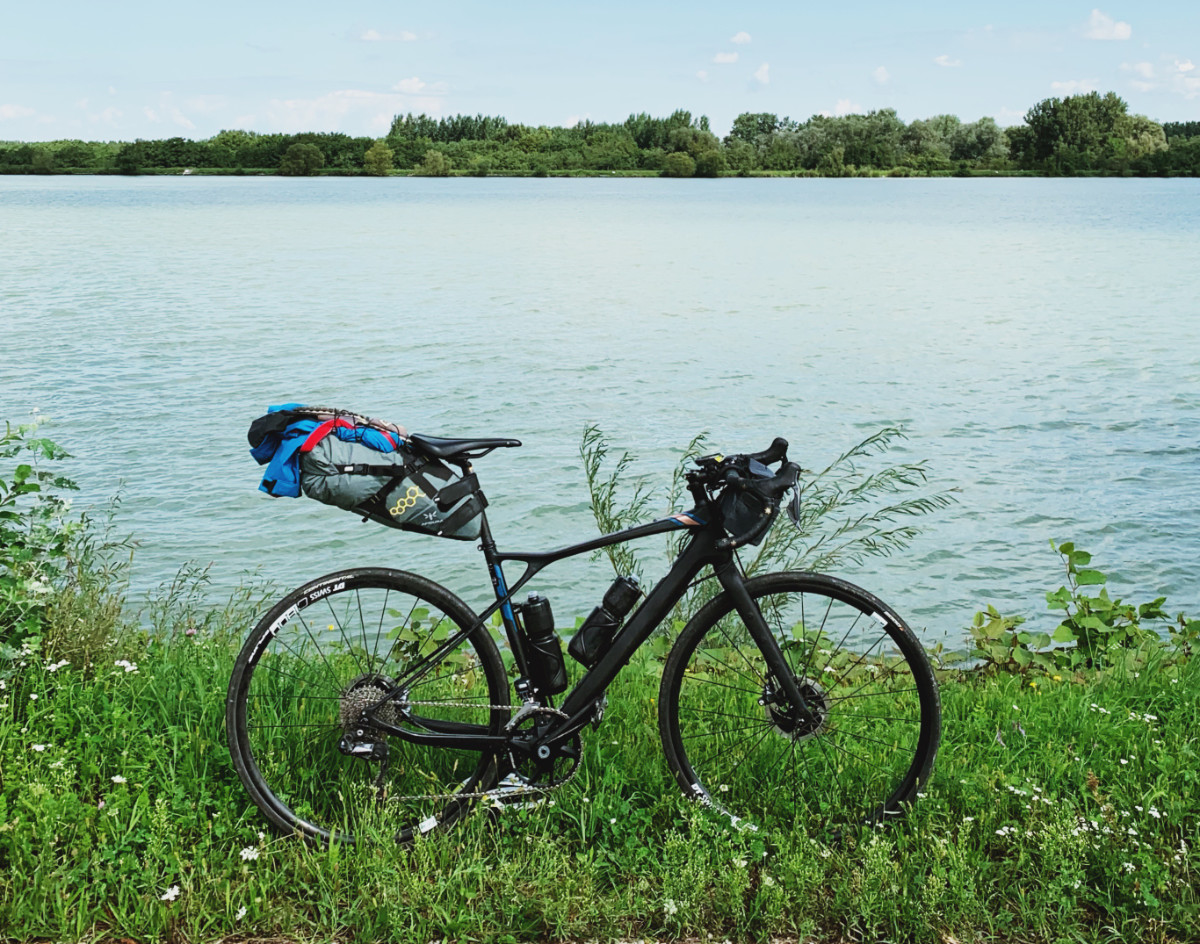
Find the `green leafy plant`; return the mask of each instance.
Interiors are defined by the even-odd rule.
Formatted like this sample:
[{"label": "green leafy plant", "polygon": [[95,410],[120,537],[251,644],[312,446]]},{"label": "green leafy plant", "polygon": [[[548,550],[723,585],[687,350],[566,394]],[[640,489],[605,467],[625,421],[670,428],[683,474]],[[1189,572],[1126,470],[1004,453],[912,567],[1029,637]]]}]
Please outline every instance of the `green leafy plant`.
[{"label": "green leafy plant", "polygon": [[67,457],[67,452],[48,439],[35,436],[39,424],[32,423],[14,427],[6,421],[4,434],[0,439],[0,522],[0,645],[10,649],[29,637],[40,635],[56,581],[64,575],[69,544],[82,526],[81,520],[69,521],[70,501],[61,494],[78,488],[71,480],[38,466],[39,461],[57,461]]},{"label": "green leafy plant", "polygon": [[[798,528],[785,521],[775,526],[758,549],[746,548],[741,559],[746,575],[780,569],[831,570],[846,562],[858,563],[870,556],[886,556],[906,547],[920,531],[914,519],[953,504],[955,489],[915,492],[928,486],[928,470],[924,462],[889,465],[881,469],[866,467],[905,437],[902,428],[886,427],[859,442],[818,472],[802,471],[800,481],[802,501]],[[713,450],[707,433],[699,433],[685,447],[664,496],[646,476],[634,474],[637,457],[629,452],[615,453],[598,425],[587,426],[580,447],[594,517],[601,531],[608,533],[645,522],[686,500],[684,474],[694,457]],[[644,575],[645,567],[640,546],[627,544],[604,549],[616,573]],[[720,589],[710,580],[694,586],[677,607],[672,622],[684,621]],[[676,558],[687,536],[681,532],[667,541],[666,554],[668,564]]]},{"label": "green leafy plant", "polygon": [[[1074,650],[1063,653],[1073,667],[1081,665],[1092,667],[1112,660],[1113,653],[1120,650],[1136,650],[1146,646],[1156,646],[1160,641],[1159,635],[1143,623],[1170,619],[1163,609],[1165,596],[1137,606],[1110,597],[1104,585],[1107,581],[1106,574],[1089,567],[1092,557],[1090,553],[1077,549],[1072,542],[1066,542],[1056,547],[1051,541],[1051,546],[1061,555],[1066,567],[1068,584],[1047,595],[1048,608],[1062,611],[1064,615],[1051,637],[1057,643],[1075,643]],[[1087,593],[1083,587],[1100,587],[1099,592],[1094,596]]]},{"label": "green leafy plant", "polygon": [[[1024,617],[1003,615],[992,606],[976,613],[969,630],[974,644],[970,655],[979,661],[979,670],[1027,673],[1116,668],[1138,671],[1157,653],[1171,662],[1200,652],[1200,622],[1179,614],[1173,624],[1164,608],[1165,596],[1137,605],[1112,598],[1106,589],[1107,575],[1091,566],[1092,555],[1069,542],[1050,544],[1061,557],[1066,570],[1067,583],[1046,595],[1049,610],[1062,613],[1058,626],[1051,633],[1020,630]],[[1165,641],[1153,624],[1165,624],[1169,635]]]}]

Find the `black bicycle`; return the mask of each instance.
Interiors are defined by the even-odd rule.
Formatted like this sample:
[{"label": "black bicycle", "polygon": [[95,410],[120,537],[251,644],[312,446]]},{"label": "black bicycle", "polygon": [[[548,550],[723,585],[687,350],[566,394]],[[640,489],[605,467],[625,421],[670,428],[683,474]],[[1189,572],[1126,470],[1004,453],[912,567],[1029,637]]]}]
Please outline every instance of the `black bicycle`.
[{"label": "black bicycle", "polygon": [[[281,599],[252,630],[237,660],[227,695],[227,733],[234,765],[250,796],[276,828],[321,843],[381,836],[405,841],[457,820],[474,804],[524,802],[568,782],[581,763],[583,731],[602,720],[608,686],[687,592],[701,580],[715,579],[721,588],[678,633],[662,670],[658,723],[667,761],[683,793],[743,828],[839,827],[879,823],[901,815],[931,773],[940,738],[940,696],[928,660],[911,630],[889,606],[848,582],[814,573],[784,572],[745,578],[735,550],[760,540],[799,497],[799,466],[786,460],[787,442],[778,438],[763,453],[699,458],[685,478],[696,505],[689,511],[549,552],[500,552],[483,515],[479,541],[495,592],[496,602],[478,615],[447,589],[415,573],[379,568],[350,569],[316,579]],[[515,596],[544,567],[559,560],[629,540],[684,530],[681,551],[663,580],[644,593],[633,579],[620,577],[569,642],[570,655],[587,668],[569,692],[564,656],[547,601],[536,593],[519,603]],[[407,444],[427,457],[459,466],[481,507],[486,504],[470,463],[497,448],[521,445],[509,439],[444,439],[412,435]],[[497,612],[511,657],[508,671],[489,625]],[[514,560],[525,572],[509,587],[502,566]]]}]

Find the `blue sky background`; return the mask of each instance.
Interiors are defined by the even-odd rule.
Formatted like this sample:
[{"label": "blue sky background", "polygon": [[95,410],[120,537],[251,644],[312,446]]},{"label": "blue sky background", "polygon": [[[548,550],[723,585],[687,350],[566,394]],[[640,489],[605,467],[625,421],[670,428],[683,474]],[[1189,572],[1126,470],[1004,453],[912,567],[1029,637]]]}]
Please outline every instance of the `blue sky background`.
[{"label": "blue sky background", "polygon": [[0,12],[0,140],[101,139],[183,136],[203,139],[225,128],[277,131],[313,130],[382,135],[397,112],[486,113],[529,124],[570,124],[583,119],[618,122],[638,111],[664,116],[679,107],[710,116],[713,130],[724,135],[739,112],[767,111],[796,118],[893,107],[905,121],[948,112],[970,121],[988,114],[1004,125],[1019,123],[1027,109],[1041,99],[1095,89],[1120,93],[1134,111],[1161,121],[1200,120],[1200,2],[1196,0],[1101,0],[1102,6],[1066,2],[950,3],[748,3],[388,2],[365,0],[345,4],[214,0],[203,4],[148,2],[10,3]]}]

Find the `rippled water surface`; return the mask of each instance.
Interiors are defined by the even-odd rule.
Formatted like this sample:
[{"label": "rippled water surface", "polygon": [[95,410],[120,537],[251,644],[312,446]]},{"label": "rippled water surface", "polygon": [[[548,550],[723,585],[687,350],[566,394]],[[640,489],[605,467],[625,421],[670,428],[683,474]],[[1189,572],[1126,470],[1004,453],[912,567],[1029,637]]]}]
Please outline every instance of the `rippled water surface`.
[{"label": "rippled water surface", "polygon": [[[701,429],[724,451],[757,449],[783,434],[806,467],[819,467],[879,426],[904,423],[911,436],[896,458],[930,460],[936,484],[961,488],[959,505],[932,518],[909,552],[843,573],[882,596],[930,637],[959,638],[973,611],[988,601],[1046,622],[1043,594],[1063,581],[1048,539],[1071,539],[1094,552],[1115,593],[1139,601],[1165,593],[1170,609],[1200,610],[1200,333],[1197,317],[1200,190],[1188,180],[646,180],[99,178],[0,178],[0,410],[13,421],[37,408],[57,421],[51,434],[75,454],[68,470],[93,503],[122,490],[118,527],[141,540],[132,578],[136,589],[155,586],[188,560],[211,562],[214,582],[228,587],[251,568],[288,586],[343,565],[382,564],[425,571],[479,604],[490,592],[473,546],[387,531],[306,500],[270,500],[256,491],[259,471],[246,452],[245,427],[270,404],[289,400],[341,404],[438,435],[513,435],[526,445],[479,461],[501,547],[544,548],[593,534],[578,453],[582,426],[595,421],[655,479],[665,481],[678,451]],[[588,611],[608,581],[605,562],[561,563],[537,579],[561,619]]]}]

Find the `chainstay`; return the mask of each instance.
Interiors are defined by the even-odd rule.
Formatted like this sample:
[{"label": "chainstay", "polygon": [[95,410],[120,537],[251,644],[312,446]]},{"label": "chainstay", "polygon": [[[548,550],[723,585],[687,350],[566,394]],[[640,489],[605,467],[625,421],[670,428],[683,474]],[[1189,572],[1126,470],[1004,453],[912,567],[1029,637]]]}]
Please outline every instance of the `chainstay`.
[{"label": "chainstay", "polygon": [[[502,807],[501,796],[506,799],[538,794],[545,795],[558,790],[570,783],[577,777],[582,764],[578,762],[568,776],[559,783],[548,786],[535,786],[527,785],[523,787],[494,788],[488,791],[460,792],[440,794],[403,795],[391,798],[400,801],[431,801],[465,799],[469,800],[495,798]],[[469,703],[438,701],[420,701],[407,699],[397,705],[412,706],[500,710],[516,713],[527,706],[501,705],[482,705],[475,703]],[[564,718],[569,718],[563,711],[546,706],[537,706],[532,710],[552,713]]]}]

